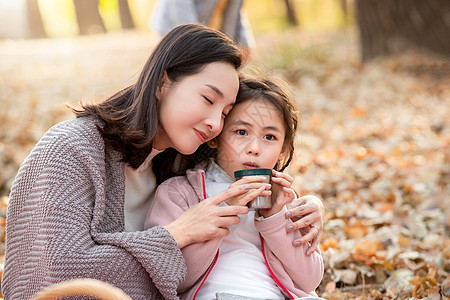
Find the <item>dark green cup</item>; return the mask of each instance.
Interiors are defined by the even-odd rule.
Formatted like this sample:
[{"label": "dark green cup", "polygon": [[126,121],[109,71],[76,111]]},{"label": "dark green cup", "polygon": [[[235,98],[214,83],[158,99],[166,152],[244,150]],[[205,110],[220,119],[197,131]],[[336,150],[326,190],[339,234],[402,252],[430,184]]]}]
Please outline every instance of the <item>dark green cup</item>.
[{"label": "dark green cup", "polygon": [[[272,169],[260,168],[256,168],[254,169],[247,169],[235,171],[234,174],[235,179],[238,180],[245,176],[265,176],[266,178],[265,183],[271,183]],[[272,198],[269,194],[269,196],[258,196],[254,199],[248,202],[247,206],[252,210],[264,209],[268,209],[272,207]]]}]

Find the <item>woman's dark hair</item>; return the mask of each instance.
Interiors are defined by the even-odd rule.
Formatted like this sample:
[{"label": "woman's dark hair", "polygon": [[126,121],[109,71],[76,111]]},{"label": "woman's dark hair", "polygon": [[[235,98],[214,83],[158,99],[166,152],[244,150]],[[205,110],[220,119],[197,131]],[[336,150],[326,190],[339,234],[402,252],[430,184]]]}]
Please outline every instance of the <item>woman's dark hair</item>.
[{"label": "woman's dark hair", "polygon": [[[219,31],[197,24],[184,24],[176,27],[164,36],[156,47],[147,61],[136,83],[120,91],[104,101],[96,104],[82,104],[80,109],[72,108],[77,117],[92,116],[99,120],[101,125],[98,127],[107,145],[111,146],[121,153],[123,161],[134,168],[138,168],[143,162],[151,151],[153,140],[158,130],[158,118],[156,93],[159,88],[165,71],[169,79],[174,82],[182,80],[186,76],[197,74],[206,64],[214,62],[226,62],[239,69],[242,62],[241,52],[231,39]],[[154,170],[158,183],[173,174],[166,174],[166,170],[172,170],[173,164],[177,151],[173,149],[168,149],[157,156],[164,156],[153,163]]]},{"label": "woman's dark hair", "polygon": [[243,103],[252,100],[261,100],[266,101],[275,106],[282,115],[283,121],[285,125],[285,132],[284,147],[286,147],[286,156],[281,164],[274,167],[278,171],[283,171],[291,162],[294,156],[294,145],[296,132],[298,125],[298,118],[293,99],[289,95],[284,87],[284,85],[281,81],[277,81],[273,79],[261,78],[251,78],[240,79],[240,86],[235,105]]}]

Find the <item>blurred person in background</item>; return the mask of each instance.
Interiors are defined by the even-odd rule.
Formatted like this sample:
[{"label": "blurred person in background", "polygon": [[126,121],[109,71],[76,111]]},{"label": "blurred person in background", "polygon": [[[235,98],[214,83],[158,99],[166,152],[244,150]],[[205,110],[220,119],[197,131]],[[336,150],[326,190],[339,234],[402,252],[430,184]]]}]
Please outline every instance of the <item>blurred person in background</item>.
[{"label": "blurred person in background", "polygon": [[155,31],[162,37],[174,27],[181,24],[198,23],[208,26],[221,31],[227,35],[239,45],[243,51],[245,60],[250,59],[250,51],[255,43],[254,38],[246,13],[243,8],[243,0],[158,0],[155,5],[149,24],[150,28]]}]

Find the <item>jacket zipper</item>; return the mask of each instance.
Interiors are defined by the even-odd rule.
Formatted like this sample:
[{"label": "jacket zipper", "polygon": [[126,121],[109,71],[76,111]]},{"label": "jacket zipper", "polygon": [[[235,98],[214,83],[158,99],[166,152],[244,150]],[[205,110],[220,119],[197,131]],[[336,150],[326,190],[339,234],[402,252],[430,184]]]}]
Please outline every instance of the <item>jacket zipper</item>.
[{"label": "jacket zipper", "polygon": [[206,280],[210,273],[214,267],[218,259],[219,254],[219,250],[218,250],[214,261],[208,272],[203,279],[200,285],[196,291],[193,297],[193,300],[195,300],[198,293],[200,289]]},{"label": "jacket zipper", "polygon": [[267,259],[265,254],[264,241],[263,237],[260,234],[260,238],[263,256],[267,267],[272,277],[275,282],[291,299],[295,299],[289,291],[279,280],[274,273],[270,267]]}]

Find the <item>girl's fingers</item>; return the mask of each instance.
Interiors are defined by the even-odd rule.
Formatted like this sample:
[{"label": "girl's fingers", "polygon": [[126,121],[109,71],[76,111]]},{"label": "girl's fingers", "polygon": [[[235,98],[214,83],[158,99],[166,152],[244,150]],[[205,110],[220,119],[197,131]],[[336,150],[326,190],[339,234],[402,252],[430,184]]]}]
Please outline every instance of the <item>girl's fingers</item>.
[{"label": "girl's fingers", "polygon": [[292,183],[283,178],[272,177],[272,182],[281,186],[289,188],[290,186],[291,188]]},{"label": "girl's fingers", "polygon": [[292,189],[284,187],[283,190],[283,191],[285,195],[285,197],[289,199],[289,203],[290,202],[294,199],[295,199],[295,193]]},{"label": "girl's fingers", "polygon": [[289,182],[291,185],[294,181],[294,178],[291,176],[285,173],[272,170],[272,179],[275,178],[282,178]]},{"label": "girl's fingers", "polygon": [[290,175],[280,172],[273,170],[272,174],[273,174],[272,178],[272,182],[276,184],[281,186],[290,188],[294,180]]},{"label": "girl's fingers", "polygon": [[282,192],[278,194],[278,195],[275,201],[276,201],[276,203],[283,206],[288,204],[289,203],[295,198],[295,194],[293,190],[283,187]]}]

